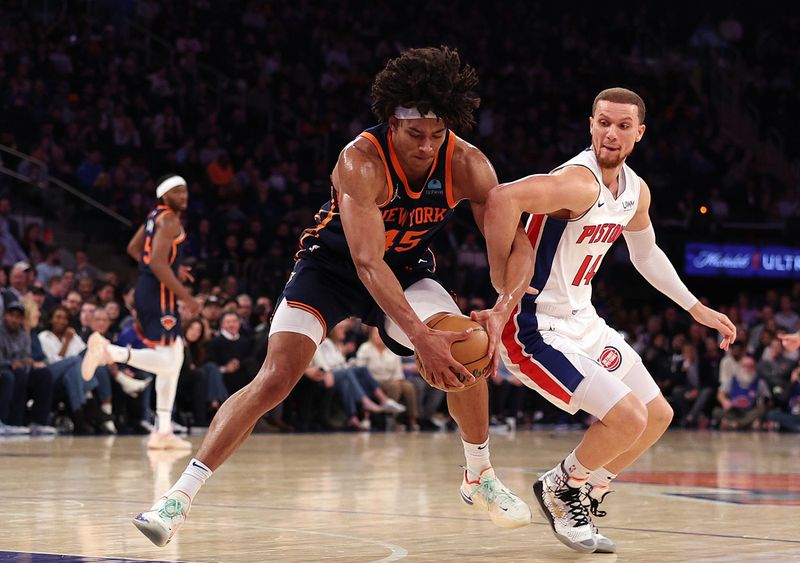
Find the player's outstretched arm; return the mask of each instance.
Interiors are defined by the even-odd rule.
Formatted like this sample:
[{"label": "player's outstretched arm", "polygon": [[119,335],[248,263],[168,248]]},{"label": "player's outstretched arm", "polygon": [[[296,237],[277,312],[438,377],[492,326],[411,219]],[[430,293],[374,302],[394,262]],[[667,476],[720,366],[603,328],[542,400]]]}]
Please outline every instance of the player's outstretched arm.
[{"label": "player's outstretched arm", "polygon": [[[516,225],[512,216],[507,222],[514,228],[510,254],[504,265],[505,269],[501,276],[495,275],[492,280],[499,297],[491,309],[471,313],[472,319],[480,323],[486,329],[489,340],[489,357],[491,361],[490,377],[496,370],[499,363],[499,343],[503,328],[511,312],[528,289],[533,273],[534,264],[532,247],[517,217]],[[485,236],[486,230],[486,200],[493,187],[497,185],[497,178],[493,168],[487,158],[476,148],[470,147],[460,155],[454,168],[455,180],[458,186],[464,186],[464,195],[469,199],[474,218],[478,227]]]},{"label": "player's outstretched arm", "polygon": [[504,285],[503,278],[515,238],[517,225],[523,212],[534,214],[547,214],[564,210],[575,213],[582,213],[591,207],[598,198],[599,186],[593,174],[586,167],[570,166],[552,174],[528,176],[524,178],[497,186],[491,190],[487,196],[484,223],[490,269],[493,284],[497,287]]},{"label": "player's outstretched arm", "polygon": [[726,351],[736,337],[736,328],[727,316],[704,305],[697,299],[680,279],[676,270],[666,255],[656,244],[655,234],[649,216],[649,209],[651,198],[649,188],[642,179],[639,204],[635,216],[628,224],[623,234],[627,243],[632,264],[651,285],[690,313],[697,322],[719,331],[723,338],[720,347]]},{"label": "player's outstretched arm", "polygon": [[342,223],[350,251],[360,279],[381,309],[399,325],[412,342],[432,385],[439,387],[464,387],[454,373],[460,373],[466,382],[475,378],[460,364],[451,357],[450,348],[453,341],[467,338],[468,333],[456,333],[431,330],[418,318],[406,299],[401,285],[384,259],[386,240],[384,223],[378,201],[385,201],[386,181],[383,166],[368,157],[356,145],[351,144],[342,152],[333,174],[334,185],[337,189]]}]

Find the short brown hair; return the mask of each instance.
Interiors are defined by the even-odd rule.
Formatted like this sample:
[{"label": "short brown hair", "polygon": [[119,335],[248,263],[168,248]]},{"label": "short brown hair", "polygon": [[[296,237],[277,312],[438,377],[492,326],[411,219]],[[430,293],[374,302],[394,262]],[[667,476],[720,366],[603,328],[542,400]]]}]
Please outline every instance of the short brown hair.
[{"label": "short brown hair", "polygon": [[642,98],[637,94],[629,89],[618,87],[602,90],[596,97],[593,103],[592,110],[592,116],[594,116],[597,105],[600,101],[608,101],[614,103],[618,103],[634,105],[638,108],[639,124],[644,123],[646,111],[645,104]]}]

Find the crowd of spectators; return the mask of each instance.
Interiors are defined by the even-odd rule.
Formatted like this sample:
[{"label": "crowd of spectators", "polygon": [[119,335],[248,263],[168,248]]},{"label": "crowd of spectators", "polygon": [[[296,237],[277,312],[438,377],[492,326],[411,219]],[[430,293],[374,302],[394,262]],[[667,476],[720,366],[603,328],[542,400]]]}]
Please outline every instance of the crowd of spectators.
[{"label": "crowd of spectators", "polygon": [[[502,181],[549,170],[587,145],[587,119],[594,93],[613,84],[632,87],[646,99],[648,133],[630,160],[653,188],[653,216],[666,249],[693,234],[716,237],[724,221],[761,221],[793,227],[800,211],[790,122],[798,107],[793,69],[800,21],[793,13],[751,13],[748,8],[710,10],[699,24],[682,17],[679,10],[655,14],[645,5],[625,9],[591,6],[567,15],[556,5],[508,2],[487,21],[482,7],[465,2],[415,4],[274,2],[166,2],[143,0],[133,3],[63,3],[63,11],[38,11],[33,3],[9,1],[0,14],[0,143],[35,157],[45,169],[2,152],[2,164],[37,182],[56,176],[139,225],[152,207],[156,176],[176,171],[189,180],[188,255],[204,305],[200,319],[183,319],[188,353],[181,386],[180,421],[203,427],[228,395],[245,385],[263,358],[269,313],[290,272],[299,235],[329,195],[328,176],[340,148],[372,122],[367,86],[386,60],[408,46],[449,44],[479,71],[482,103],[474,130],[457,132],[486,152]],[[12,373],[23,372],[11,386],[16,407],[6,409],[0,384],[0,421],[15,427],[33,421],[39,432],[52,424],[79,432],[137,430],[147,420],[151,389],[147,375],[117,365],[105,366],[87,387],[73,378],[87,336],[96,329],[118,342],[139,345],[131,303],[129,272],[101,272],[82,248],[67,248],[53,237],[52,222],[80,218],[85,241],[122,238],[131,234],[96,213],[63,216],[63,194],[41,200],[8,176],[0,176],[0,281],[5,331],[24,358],[3,357]],[[797,289],[745,294],[726,310],[745,336],[734,370],[712,346],[714,336],[659,300],[631,308],[610,277],[597,276],[597,307],[634,342],[685,426],[789,426],[798,409],[796,359],[774,345],[777,330],[796,330]],[[315,361],[295,394],[264,423],[279,429],[366,428],[365,410],[411,429],[436,427],[446,420],[443,398],[414,375],[413,361],[398,368],[356,322],[346,330],[348,345],[330,341],[346,363],[334,366]],[[439,276],[458,293],[463,311],[492,301],[483,242],[465,208],[435,241]],[[492,381],[492,417],[521,424],[566,420],[503,372]],[[760,107],[759,130],[736,135],[722,116],[713,78],[736,65],[726,83],[740,94],[739,104]],[[767,160],[752,146],[770,130],[787,140],[783,156],[791,173]],[[738,417],[745,402],[761,410],[754,419]],[[382,416],[398,400],[408,410]],[[21,302],[28,318],[14,329]],[[22,397],[35,408],[26,414],[18,409]],[[41,320],[31,321],[32,303],[41,309]]]}]

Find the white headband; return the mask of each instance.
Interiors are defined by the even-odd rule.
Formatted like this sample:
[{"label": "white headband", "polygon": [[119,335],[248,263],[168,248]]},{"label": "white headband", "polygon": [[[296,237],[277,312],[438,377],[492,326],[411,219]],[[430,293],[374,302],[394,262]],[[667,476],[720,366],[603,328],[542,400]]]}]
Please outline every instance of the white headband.
[{"label": "white headband", "polygon": [[180,176],[175,175],[169,177],[163,181],[157,186],[156,191],[157,198],[163,197],[167,192],[176,187],[181,186],[187,186],[186,181]]},{"label": "white headband", "polygon": [[420,119],[427,118],[440,119],[433,111],[429,111],[424,115],[421,114],[418,108],[414,107],[409,107],[399,106],[395,108],[394,117],[401,120],[408,119]]}]

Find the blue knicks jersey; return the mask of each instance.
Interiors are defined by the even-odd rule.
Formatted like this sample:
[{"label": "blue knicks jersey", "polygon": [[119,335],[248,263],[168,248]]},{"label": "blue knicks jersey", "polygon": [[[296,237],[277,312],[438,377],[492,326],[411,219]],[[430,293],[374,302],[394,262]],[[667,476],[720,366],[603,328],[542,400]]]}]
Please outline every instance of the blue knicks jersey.
[{"label": "blue knicks jersey", "polygon": [[[384,164],[388,189],[385,203],[380,206],[386,234],[384,259],[390,267],[416,266],[428,251],[431,240],[451,216],[456,203],[453,195],[452,176],[452,159],[457,137],[448,129],[444,142],[435,157],[428,176],[418,192],[409,185],[391,141],[391,132],[388,124],[381,124],[365,131],[359,135],[372,143]],[[337,260],[351,260],[350,252],[341,221],[338,204],[338,194],[332,185],[331,199],[322,206],[315,218],[316,225],[306,230],[301,237],[298,258],[319,255]]]},{"label": "blue knicks jersey", "polygon": [[[141,257],[139,263],[139,270],[142,275],[157,278],[150,268],[150,264],[153,240],[158,228],[158,218],[167,213],[174,213],[167,205],[160,205],[148,214],[144,229],[144,245]],[[174,273],[178,276],[178,267],[181,262],[181,247],[186,238],[186,233],[182,230],[178,238],[173,240],[172,245],[168,259]]]}]

